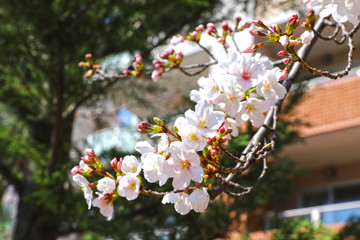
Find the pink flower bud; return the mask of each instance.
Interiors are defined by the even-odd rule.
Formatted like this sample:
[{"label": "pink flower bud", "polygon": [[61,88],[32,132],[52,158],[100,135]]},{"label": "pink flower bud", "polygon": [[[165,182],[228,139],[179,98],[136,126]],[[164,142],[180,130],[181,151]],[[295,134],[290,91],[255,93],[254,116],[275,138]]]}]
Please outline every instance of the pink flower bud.
[{"label": "pink flower bud", "polygon": [[87,53],[85,56],[85,59],[88,60],[92,60],[92,54],[91,53]]},{"label": "pink flower bud", "polygon": [[71,171],[71,173],[73,176],[77,174],[83,175],[81,174],[83,173],[81,168],[78,166],[74,166]]},{"label": "pink flower bud", "polygon": [[227,21],[225,21],[227,20],[223,21],[221,25],[224,31],[225,31],[229,30],[229,26]]},{"label": "pink flower bud", "polygon": [[177,35],[173,37],[172,38],[170,42],[172,45],[176,45],[180,43],[185,41],[186,39],[186,37],[184,35],[180,34]]},{"label": "pink flower bud", "polygon": [[291,40],[289,41],[289,45],[294,46],[299,46],[301,44],[301,40],[299,39],[294,39],[296,40]]},{"label": "pink flower bud", "polygon": [[242,19],[242,17],[240,16],[236,16],[235,19],[236,22],[240,22]]},{"label": "pink flower bud", "polygon": [[143,60],[141,55],[140,54],[136,54],[135,57],[135,62],[139,64],[143,61],[141,60]]},{"label": "pink flower bud", "polygon": [[163,59],[167,59],[168,58],[168,54],[164,53],[159,53],[158,56]]},{"label": "pink flower bud", "polygon": [[249,28],[251,26],[252,22],[250,21],[249,21],[244,24],[244,28]]},{"label": "pink flower bud", "polygon": [[88,148],[84,150],[84,153],[89,156],[94,156],[95,154],[93,149]]},{"label": "pink flower bud", "polygon": [[221,37],[217,39],[218,42],[222,44],[225,44],[225,40],[226,41],[224,37]]},{"label": "pink flower bud", "polygon": [[260,27],[262,28],[270,31],[270,30],[262,21],[258,20],[255,20],[251,22],[255,25],[255,26]]},{"label": "pink flower bud", "polygon": [[283,63],[286,65],[290,63],[291,59],[292,58],[285,58],[284,60],[283,58]]},{"label": "pink flower bud", "polygon": [[257,30],[251,30],[253,29],[249,30],[249,33],[253,36],[261,37],[268,36],[266,34],[262,32]]},{"label": "pink flower bud", "polygon": [[212,23],[208,23],[207,26],[206,32],[209,34],[214,33],[216,33],[216,28],[214,24]]},{"label": "pink flower bud", "polygon": [[250,44],[247,48],[242,51],[242,53],[252,53],[256,52],[258,48],[257,49],[256,44]]},{"label": "pink flower bud", "polygon": [[153,71],[152,74],[152,80],[155,82],[161,77],[164,71],[161,69],[157,69]]},{"label": "pink flower bud", "polygon": [[150,124],[146,122],[140,122],[138,126],[138,131],[143,134],[147,134],[152,132],[153,130],[153,125]]},{"label": "pink flower bud", "polygon": [[124,76],[131,76],[131,70],[125,69],[127,70],[123,70],[122,72]]},{"label": "pink flower bud", "polygon": [[290,55],[285,51],[283,49],[281,52],[280,50],[277,54],[278,56],[283,57]]},{"label": "pink flower bud", "polygon": [[115,158],[110,161],[110,165],[112,166],[115,171],[117,171],[117,164],[118,162],[116,158]]},{"label": "pink flower bud", "polygon": [[166,49],[165,52],[167,55],[172,55],[174,53],[174,49]]},{"label": "pink flower bud", "polygon": [[158,60],[154,59],[152,62],[155,67],[158,68],[162,68],[163,67],[163,63]]},{"label": "pink flower bud", "polygon": [[197,37],[199,33],[196,31],[194,31],[190,34],[192,38],[193,37],[195,40],[196,38]]},{"label": "pink flower bud", "polygon": [[287,78],[288,74],[288,70],[289,70],[287,67],[285,68],[284,69],[279,71],[279,74],[277,74],[278,76],[278,80],[281,81]]},{"label": "pink flower bud", "polygon": [[201,24],[194,29],[197,31],[203,31],[204,30],[204,26],[205,25]]}]

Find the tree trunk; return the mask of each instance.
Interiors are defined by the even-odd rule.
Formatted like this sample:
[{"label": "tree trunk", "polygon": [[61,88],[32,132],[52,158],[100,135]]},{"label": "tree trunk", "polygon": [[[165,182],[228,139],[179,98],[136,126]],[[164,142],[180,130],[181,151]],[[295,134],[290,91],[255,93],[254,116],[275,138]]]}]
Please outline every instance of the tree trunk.
[{"label": "tree trunk", "polygon": [[[31,191],[27,190],[20,196],[17,210],[16,220],[14,224],[13,235],[13,240],[55,240],[56,232],[57,231],[56,226],[51,226],[47,220],[50,216],[45,213],[40,209],[34,208],[34,203],[26,197],[32,195]],[[23,194],[26,192],[28,194]]]},{"label": "tree trunk", "polygon": [[[64,183],[69,180],[67,178],[69,169],[67,172],[59,172],[65,178],[52,178],[52,173],[65,170],[61,167],[69,161],[69,152],[71,144],[71,136],[73,120],[73,115],[63,123],[61,138],[56,147],[58,148],[58,155],[57,160],[48,169],[44,169],[44,177],[49,178],[49,182],[45,185],[41,184],[38,185],[34,182],[32,170],[28,169],[29,172],[25,173],[24,174],[22,187],[18,188],[19,199],[16,218],[13,231],[13,240],[55,240],[60,231],[66,231],[66,229],[60,229],[62,221],[66,221],[66,219],[62,218],[63,214],[60,212],[64,203],[63,199],[65,190]],[[44,198],[37,198],[36,194],[38,190],[44,191],[46,189],[51,192],[51,205],[55,208],[47,208],[48,204],[39,202],[37,201],[44,201]],[[44,131],[45,129],[35,129],[35,131]]]}]

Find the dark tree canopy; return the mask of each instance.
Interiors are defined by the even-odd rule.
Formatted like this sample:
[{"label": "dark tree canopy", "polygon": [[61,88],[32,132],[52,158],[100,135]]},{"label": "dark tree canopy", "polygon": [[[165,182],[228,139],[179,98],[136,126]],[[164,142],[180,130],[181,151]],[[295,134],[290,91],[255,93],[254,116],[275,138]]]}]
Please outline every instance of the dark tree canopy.
[{"label": "dark tree canopy", "polygon": [[[114,84],[111,80],[101,81],[90,81],[83,78],[82,71],[76,65],[88,51],[97,56],[103,57],[110,53],[139,52],[146,57],[154,47],[164,43],[173,34],[207,20],[218,1],[214,0],[204,1],[181,0],[165,1],[151,0],[91,1],[87,0],[75,1],[64,0],[60,1],[37,0],[33,1],[8,1],[0,0],[0,107],[1,111],[0,134],[0,144],[2,151],[0,163],[1,193],[9,185],[13,185],[19,195],[18,213],[13,239],[54,239],[58,236],[73,232],[83,232],[92,227],[93,231],[104,232],[104,228],[95,227],[103,221],[91,212],[87,212],[78,196],[74,195],[69,184],[69,170],[74,160],[69,157],[71,147],[71,135],[75,110],[88,100],[105,93],[108,87]],[[111,229],[116,230],[119,236],[130,230],[124,226],[120,232],[117,227],[124,219],[106,228],[107,234],[111,234]],[[123,214],[127,217],[142,213],[140,208]]]}]

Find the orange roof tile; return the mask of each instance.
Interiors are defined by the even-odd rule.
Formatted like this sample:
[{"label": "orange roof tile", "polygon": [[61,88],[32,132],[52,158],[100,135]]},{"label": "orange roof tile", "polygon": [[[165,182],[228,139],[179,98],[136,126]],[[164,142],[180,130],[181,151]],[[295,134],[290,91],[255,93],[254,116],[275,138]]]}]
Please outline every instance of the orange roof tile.
[{"label": "orange roof tile", "polygon": [[331,81],[317,85],[315,88],[307,90],[300,102],[294,107],[291,118],[296,118],[300,119],[304,122],[309,124],[309,126],[302,126],[299,130],[301,136],[306,137],[334,131],[357,126],[360,126],[360,76],[351,76],[342,79]]}]

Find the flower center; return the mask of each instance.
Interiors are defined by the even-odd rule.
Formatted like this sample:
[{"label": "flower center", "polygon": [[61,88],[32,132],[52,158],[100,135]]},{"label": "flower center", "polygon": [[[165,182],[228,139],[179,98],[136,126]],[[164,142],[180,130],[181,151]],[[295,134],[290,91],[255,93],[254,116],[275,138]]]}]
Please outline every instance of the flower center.
[{"label": "flower center", "polygon": [[256,110],[254,106],[249,104],[247,107],[248,112],[250,112]]},{"label": "flower center", "polygon": [[201,128],[205,128],[207,126],[208,122],[206,119],[200,119],[199,122],[198,126]]},{"label": "flower center", "polygon": [[131,182],[129,186],[130,189],[135,189],[136,187],[136,183],[135,182]]},{"label": "flower center", "polygon": [[137,168],[134,166],[132,167],[130,167],[131,172],[135,173]]},{"label": "flower center", "polygon": [[190,165],[189,161],[187,160],[182,160],[182,169],[187,169]]},{"label": "flower center", "polygon": [[228,92],[227,97],[229,101],[234,101],[235,100],[235,96],[233,94],[229,93]]},{"label": "flower center", "polygon": [[269,91],[270,89],[271,88],[269,83],[265,83],[263,86],[265,91]]},{"label": "flower center", "polygon": [[190,134],[189,132],[189,136],[191,140],[198,140],[198,137],[196,133],[195,132],[191,132]]},{"label": "flower center", "polygon": [[250,72],[246,71],[245,70],[242,74],[242,78],[245,80],[249,80],[250,78]]}]

